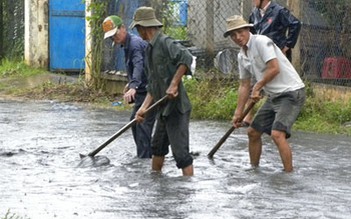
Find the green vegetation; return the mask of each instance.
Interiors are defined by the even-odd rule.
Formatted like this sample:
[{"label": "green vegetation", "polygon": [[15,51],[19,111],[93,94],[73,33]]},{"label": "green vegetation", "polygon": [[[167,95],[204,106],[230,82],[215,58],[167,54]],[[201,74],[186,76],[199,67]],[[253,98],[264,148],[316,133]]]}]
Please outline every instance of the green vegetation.
[{"label": "green vegetation", "polygon": [[9,61],[8,59],[4,59],[0,61],[0,92],[3,94],[11,94],[16,91],[18,87],[20,88],[22,84],[26,82],[27,78],[42,74],[43,70],[42,69],[32,68],[27,65],[23,62],[13,61]]},{"label": "green vegetation", "polygon": [[94,43],[91,48],[90,53],[85,57],[91,57],[91,59],[88,58],[86,64],[89,68],[91,72],[90,86],[94,86],[94,89],[99,90],[104,89],[105,85],[106,85],[100,76],[102,67],[103,59],[103,48],[104,43],[102,25],[104,18],[107,17],[107,11],[108,2],[99,0],[101,1],[94,1],[88,6],[87,11],[91,13],[91,16],[87,16],[86,18],[91,28],[91,32],[89,36]]},{"label": "green vegetation", "polygon": [[351,135],[351,125],[349,124],[351,120],[351,102],[333,101],[324,101],[318,98],[312,96],[308,96],[305,105],[301,114],[297,122],[294,127],[299,130],[310,132],[326,133],[337,134],[342,134]]},{"label": "green vegetation", "polygon": [[14,60],[14,59],[19,60],[24,56],[24,11],[25,5],[24,1],[0,1],[0,59],[6,58]]},{"label": "green vegetation", "polygon": [[189,97],[192,102],[193,108],[192,117],[198,119],[213,119],[226,120],[231,119],[233,113],[236,107],[237,89],[238,85],[234,83],[232,84],[212,79],[199,80],[193,79],[185,79],[184,83],[188,92]]},{"label": "green vegetation", "polygon": [[[238,86],[237,82],[228,83],[228,80],[212,79],[203,79],[199,81],[195,79],[185,80],[185,85],[186,87],[193,105],[192,117],[198,119],[214,119],[230,121],[236,108],[237,90]],[[330,101],[326,101],[316,97],[310,87],[309,83],[307,83],[307,99],[304,107],[297,121],[294,126],[294,130],[298,130],[308,132],[313,132],[335,134],[351,135],[351,102],[346,102],[338,101],[334,102]],[[260,101],[256,106],[256,109],[264,102]]]},{"label": "green vegetation", "polygon": [[[68,77],[66,75],[55,73],[51,73],[43,69],[29,67],[24,62],[16,62],[4,61],[0,67],[0,95],[4,98],[9,98],[36,99],[57,100],[63,102],[72,102],[87,103],[94,106],[106,108],[111,107],[110,103],[122,98],[115,95],[110,94],[102,89],[98,89],[86,83],[83,77],[74,78]],[[125,110],[130,108],[129,104],[117,107],[118,110]]]},{"label": "green vegetation", "polygon": [[348,13],[349,7],[348,7],[350,3],[349,0],[336,0],[338,1],[332,0],[310,0],[309,3],[312,6],[325,18],[326,18],[330,25],[332,26],[336,26],[341,23],[340,22],[340,18],[341,19]]},{"label": "green vegetation", "polygon": [[14,76],[19,77],[24,77],[31,76],[39,74],[43,72],[43,69],[34,68],[30,67],[23,62],[15,61],[11,61],[7,59],[2,59],[0,62],[0,78],[10,77]]},{"label": "green vegetation", "polygon": [[[54,99],[59,101],[78,102],[88,103],[97,106],[106,108],[111,107],[111,103],[117,99],[121,99],[121,96],[108,94],[100,89],[93,88],[85,83],[83,79],[79,79],[72,82],[68,82],[57,80],[59,74],[51,74],[44,70],[40,69],[30,68],[23,63],[3,61],[0,67],[0,94],[18,98],[41,99]],[[184,79],[184,83],[193,106],[192,117],[194,119],[225,120],[229,124],[236,106],[238,82],[231,77],[225,78],[220,77],[219,73],[214,72],[210,77],[203,77],[198,73],[196,78]],[[334,101],[327,101],[315,96],[308,82],[307,84],[307,96],[306,104],[293,129],[310,132],[351,135],[351,102]],[[40,76],[42,80],[33,87],[26,84],[28,80]],[[124,110],[128,108],[127,106],[117,108],[120,110]],[[263,101],[255,105],[257,109]]]},{"label": "green vegetation", "polygon": [[187,28],[185,27],[170,27],[164,31],[165,33],[166,34],[171,37],[177,40],[186,40],[187,38]]}]

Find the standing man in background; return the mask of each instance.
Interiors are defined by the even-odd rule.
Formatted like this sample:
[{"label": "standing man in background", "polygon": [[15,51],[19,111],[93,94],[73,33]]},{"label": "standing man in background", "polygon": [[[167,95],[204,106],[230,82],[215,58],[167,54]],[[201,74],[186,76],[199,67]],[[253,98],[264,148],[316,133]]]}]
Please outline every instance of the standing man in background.
[{"label": "standing man in background", "polygon": [[[145,49],[147,45],[147,42],[143,40],[138,36],[128,33],[126,28],[121,18],[113,15],[107,17],[103,22],[104,39],[111,37],[114,43],[120,45],[124,48],[126,69],[128,77],[128,83],[124,90],[124,101],[127,103],[134,103],[134,107],[131,116],[130,120],[133,120],[137,111],[142,104],[147,94],[146,86],[147,84],[147,78],[144,71],[144,61]],[[136,123],[132,128],[133,137],[137,147],[137,156],[140,158],[152,158],[151,140],[152,132],[155,120],[156,113],[150,112],[143,123]]]},{"label": "standing man in background", "polygon": [[189,151],[189,128],[190,116],[192,107],[186,91],[182,81],[183,75],[191,75],[192,54],[186,48],[171,38],[163,34],[161,29],[163,25],[156,17],[154,9],[150,7],[139,7],[136,11],[130,28],[136,28],[140,36],[149,43],[146,52],[146,62],[145,67],[149,83],[147,89],[148,93],[144,102],[136,114],[136,118],[138,122],[143,121],[145,115],[145,110],[155,101],[160,99],[167,94],[168,100],[159,108],[156,127],[152,142],[153,155],[152,160],[152,171],[161,172],[164,163],[165,157],[169,152],[169,145],[177,167],[182,170],[183,176],[193,176],[193,159]]},{"label": "standing man in background", "polygon": [[301,23],[297,18],[292,15],[288,9],[283,7],[276,3],[269,0],[253,0],[254,8],[249,18],[249,23],[254,24],[253,29],[251,29],[252,33],[255,34],[265,35],[272,39],[275,44],[279,47],[286,56],[291,63],[292,59],[292,49],[296,44],[301,27]]}]

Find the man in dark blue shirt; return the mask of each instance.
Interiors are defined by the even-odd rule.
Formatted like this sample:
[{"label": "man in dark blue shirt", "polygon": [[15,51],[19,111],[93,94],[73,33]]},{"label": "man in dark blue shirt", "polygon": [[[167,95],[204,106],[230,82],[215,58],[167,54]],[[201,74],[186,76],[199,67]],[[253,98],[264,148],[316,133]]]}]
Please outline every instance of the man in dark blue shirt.
[{"label": "man in dark blue shirt", "polygon": [[[124,100],[128,103],[134,103],[133,111],[131,116],[131,120],[135,118],[135,114],[143,103],[147,93],[146,89],[147,81],[147,77],[144,71],[144,61],[145,49],[147,45],[147,42],[143,40],[138,36],[128,33],[126,28],[121,18],[117,16],[109,16],[103,21],[104,39],[112,37],[113,43],[123,46],[125,54],[125,61],[128,78],[128,83],[124,90]],[[137,123],[132,126],[132,132],[137,148],[137,156],[141,158],[151,158],[152,154],[151,147],[151,140],[152,132],[155,120],[155,113],[150,112],[143,123]]]},{"label": "man in dark blue shirt", "polygon": [[288,9],[283,7],[276,3],[269,0],[253,0],[255,7],[252,12],[249,18],[249,23],[255,24],[252,30],[253,34],[258,34],[265,35],[272,39],[274,43],[278,46],[291,62],[292,58],[291,54],[291,50],[296,44],[301,27],[301,23],[297,18],[292,15]]}]

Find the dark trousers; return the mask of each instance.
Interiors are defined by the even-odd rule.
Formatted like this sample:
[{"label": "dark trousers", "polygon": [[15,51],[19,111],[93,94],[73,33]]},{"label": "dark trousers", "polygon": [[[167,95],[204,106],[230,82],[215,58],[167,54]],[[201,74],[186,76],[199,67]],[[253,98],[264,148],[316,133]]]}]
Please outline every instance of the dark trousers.
[{"label": "dark trousers", "polygon": [[292,62],[292,50],[290,49],[286,52],[286,56],[289,61]]},{"label": "dark trousers", "polygon": [[193,164],[193,159],[189,152],[189,127],[190,115],[191,111],[182,114],[175,108],[171,113],[171,114],[165,117],[161,116],[157,120],[155,132],[152,142],[153,154],[156,156],[166,156],[169,152],[169,145],[171,146],[172,154],[176,162],[177,167],[182,169],[189,166]]},{"label": "dark trousers", "polygon": [[[145,119],[143,123],[137,123],[132,126],[132,130],[134,141],[137,147],[137,156],[140,158],[151,158],[152,156],[151,142],[153,127],[155,122],[156,112],[157,111],[152,111],[154,112],[149,112],[145,117]],[[130,120],[134,119],[136,113],[141,106],[145,98],[147,93],[146,92],[144,93],[137,93],[135,97],[135,104],[131,116]]]}]

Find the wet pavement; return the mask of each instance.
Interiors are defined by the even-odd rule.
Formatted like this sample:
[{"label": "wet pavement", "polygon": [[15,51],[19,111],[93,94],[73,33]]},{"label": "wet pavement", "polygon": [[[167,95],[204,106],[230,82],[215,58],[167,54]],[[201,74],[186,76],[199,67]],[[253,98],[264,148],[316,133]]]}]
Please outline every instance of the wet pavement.
[{"label": "wet pavement", "polygon": [[351,148],[351,138],[348,137],[295,132],[290,140],[293,150],[294,172],[289,174],[283,172],[278,151],[268,136],[265,136],[260,168],[254,170],[250,169],[245,129],[235,130],[214,156],[214,160],[208,160],[207,154],[230,127],[228,122],[204,121],[191,121],[190,128],[191,151],[199,153],[194,159],[195,177],[182,177],[171,155],[167,156],[162,175],[150,172],[150,159],[137,159],[130,129],[124,133],[98,154],[102,159],[108,158],[110,163],[103,161],[94,166],[89,160],[83,162],[78,154],[86,154],[95,149],[128,122],[130,112],[117,112],[113,110],[96,109],[81,105],[53,102],[29,102],[0,100],[0,193],[0,217],[4,217],[8,210],[18,216],[34,219],[61,219],[152,218],[292,218],[351,218],[351,164],[350,160]]}]

